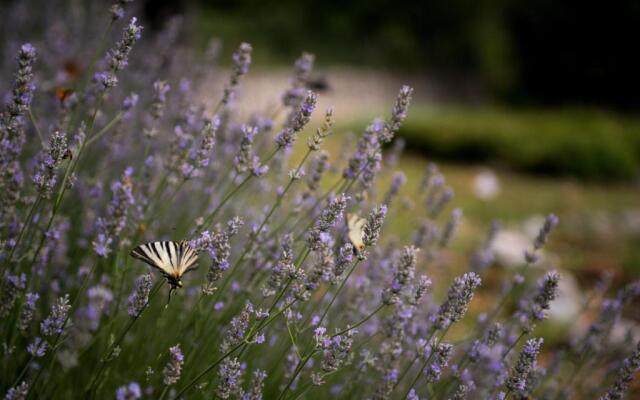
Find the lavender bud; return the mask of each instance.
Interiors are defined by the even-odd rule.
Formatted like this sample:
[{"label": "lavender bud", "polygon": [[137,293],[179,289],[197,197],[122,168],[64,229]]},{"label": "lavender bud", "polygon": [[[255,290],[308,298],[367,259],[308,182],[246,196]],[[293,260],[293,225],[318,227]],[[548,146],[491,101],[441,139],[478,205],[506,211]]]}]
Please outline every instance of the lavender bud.
[{"label": "lavender bud", "polygon": [[241,43],[237,51],[232,56],[233,65],[230,80],[225,88],[221,104],[226,105],[234,98],[236,90],[242,76],[247,74],[252,60],[251,56],[252,50],[252,46],[247,43]]},{"label": "lavender bud", "polygon": [[395,273],[393,281],[390,288],[386,289],[383,295],[383,300],[385,304],[394,304],[398,302],[400,294],[404,291],[414,278],[415,274],[415,268],[417,261],[417,255],[418,249],[412,246],[408,246],[403,248],[403,249],[398,262],[395,268]]},{"label": "lavender bud", "polygon": [[325,114],[325,119],[323,125],[317,129],[316,133],[312,137],[308,139],[308,145],[309,149],[315,151],[319,150],[321,145],[325,138],[329,136],[334,123],[333,118],[333,108],[328,108]]},{"label": "lavender bud", "polygon": [[633,379],[635,374],[640,368],[640,342],[639,342],[634,352],[628,357],[624,359],[620,368],[618,369],[615,381],[609,388],[605,394],[599,398],[601,400],[622,400],[628,389],[629,385]]},{"label": "lavender bud", "polygon": [[454,234],[458,225],[460,224],[462,217],[463,213],[461,209],[457,208],[452,211],[451,216],[446,225],[444,231],[440,240],[440,247],[443,248],[447,246]]},{"label": "lavender bud", "polygon": [[128,26],[124,29],[121,40],[117,42],[114,48],[110,50],[108,54],[109,62],[109,66],[112,72],[120,71],[128,66],[128,57],[136,41],[140,40],[142,27],[136,24],[137,20],[134,16],[130,21]]},{"label": "lavender bud", "polygon": [[246,172],[250,168],[255,157],[253,150],[253,145],[254,139],[258,132],[257,127],[242,125],[241,128],[243,135],[238,152],[234,158],[234,164],[236,171],[240,174]]},{"label": "lavender bud", "polygon": [[270,278],[266,285],[262,290],[263,296],[267,297],[276,294],[283,284],[285,279],[290,275],[291,271],[295,271],[295,266],[293,263],[293,240],[292,235],[288,234],[284,236],[281,244],[282,250],[281,254],[276,264],[272,268]]},{"label": "lavender bud", "polygon": [[184,356],[180,348],[179,344],[178,344],[170,348],[169,347],[170,359],[163,370],[163,381],[165,385],[173,385],[177,383],[180,378],[181,373],[184,362]]},{"label": "lavender bud", "polygon": [[49,316],[43,321],[42,321],[40,326],[42,334],[47,337],[57,335],[57,336],[61,335],[65,328],[68,318],[68,314],[71,307],[69,303],[69,296],[67,293],[65,296],[57,299],[56,303],[51,306],[51,310]]},{"label": "lavender bud", "polygon": [[525,390],[528,375],[536,366],[536,360],[541,346],[543,342],[542,338],[535,338],[527,340],[519,356],[518,362],[511,372],[511,373],[505,385],[510,391],[517,392]]},{"label": "lavender bud", "polygon": [[153,84],[153,95],[151,105],[150,114],[154,120],[158,120],[163,117],[167,99],[167,94],[171,88],[169,84],[165,81],[155,81]]},{"label": "lavender bud", "polygon": [[330,202],[315,222],[314,226],[309,231],[306,236],[307,243],[312,250],[317,250],[326,237],[326,234],[341,217],[346,207],[349,197],[343,193],[334,198],[332,198]]},{"label": "lavender bud", "polygon": [[18,385],[9,389],[6,394],[4,398],[6,400],[25,400],[29,392],[29,385],[24,381]]},{"label": "lavender bud", "polygon": [[49,148],[44,150],[39,155],[37,164],[32,179],[37,188],[39,194],[44,198],[49,199],[57,182],[56,170],[62,162],[64,158],[68,156],[69,146],[68,146],[66,134],[61,132],[56,131],[50,136]]},{"label": "lavender bud", "polygon": [[328,163],[329,153],[322,151],[314,158],[312,164],[311,168],[311,172],[307,179],[307,185],[310,192],[315,192],[319,188],[322,177],[324,173],[329,167],[329,161]]},{"label": "lavender bud", "polygon": [[128,298],[128,305],[129,303],[128,312],[129,316],[136,318],[140,315],[148,303],[153,282],[151,275],[147,273],[147,274],[138,277],[135,282],[135,288]]},{"label": "lavender bud", "polygon": [[27,352],[33,356],[39,358],[44,356],[46,352],[48,345],[46,341],[45,341],[40,337],[36,337],[34,342],[28,345],[27,348]]},{"label": "lavender bud", "polygon": [[450,356],[452,352],[453,346],[447,343],[440,343],[434,351],[434,354],[432,358],[431,364],[426,368],[425,375],[426,380],[431,383],[436,382],[440,379],[443,369],[448,365],[448,361]]},{"label": "lavender bud", "polygon": [[371,212],[368,217],[363,229],[364,234],[363,239],[364,244],[368,247],[374,246],[377,242],[380,236],[381,230],[387,211],[387,206],[383,204],[375,207]]},{"label": "lavender bud", "polygon": [[249,391],[243,394],[242,400],[263,400],[263,392],[264,382],[267,377],[267,373],[262,370],[256,369],[253,374],[251,382]]},{"label": "lavender bud", "polygon": [[116,394],[116,400],[136,400],[142,398],[142,391],[140,385],[136,382],[131,382],[124,386],[119,387],[116,391],[115,396]]},{"label": "lavender bud", "polygon": [[25,333],[27,331],[32,320],[35,312],[37,302],[40,296],[36,293],[27,293],[25,297],[25,301],[22,308],[19,319],[18,324],[18,328],[21,332]]},{"label": "lavender bud", "polygon": [[310,72],[313,68],[314,60],[314,55],[309,53],[304,52],[300,58],[295,63],[294,75],[292,78],[292,87],[285,92],[282,98],[283,104],[288,107],[295,107],[299,105],[304,95],[304,89],[308,81]]},{"label": "lavender bud", "polygon": [[476,288],[481,284],[481,279],[475,272],[469,272],[455,279],[453,283],[450,287],[447,294],[447,298],[440,308],[436,317],[435,328],[440,330],[445,329],[452,324],[462,319],[467,310],[468,306],[472,299]]},{"label": "lavender bud", "polygon": [[276,135],[275,141],[279,148],[290,148],[294,143],[298,133],[307,125],[315,108],[317,101],[317,95],[311,91],[308,91],[298,110],[292,114],[290,120],[277,136]]},{"label": "lavender bud", "polygon": [[525,259],[527,263],[535,263],[539,257],[537,253],[545,244],[551,231],[558,225],[559,221],[558,217],[554,214],[549,214],[546,218],[544,223],[539,232],[534,242],[533,249],[525,251]]},{"label": "lavender bud", "polygon": [[216,390],[216,395],[223,399],[227,399],[240,393],[241,389],[241,379],[244,371],[240,363],[237,358],[226,358],[220,365],[218,373],[219,381]]},{"label": "lavender bud", "polygon": [[19,291],[22,290],[26,287],[26,274],[21,274],[20,276],[14,275],[10,275],[6,271],[0,286],[0,318],[4,318],[8,316],[13,308]]},{"label": "lavender bud", "polygon": [[349,265],[353,262],[353,255],[354,251],[353,247],[351,243],[347,242],[340,248],[338,257],[336,259],[334,266],[332,283],[337,283],[339,279],[344,273]]},{"label": "lavender bud", "polygon": [[401,186],[405,184],[407,180],[406,176],[401,172],[396,172],[393,177],[390,187],[386,194],[385,194],[383,203],[390,207],[393,200],[396,197],[400,190]]},{"label": "lavender bud", "polygon": [[413,91],[414,90],[410,87],[406,85],[401,88],[396,100],[396,102],[392,110],[392,114],[389,122],[385,125],[385,129],[381,131],[380,139],[382,143],[387,143],[391,142],[394,136],[406,118]]}]

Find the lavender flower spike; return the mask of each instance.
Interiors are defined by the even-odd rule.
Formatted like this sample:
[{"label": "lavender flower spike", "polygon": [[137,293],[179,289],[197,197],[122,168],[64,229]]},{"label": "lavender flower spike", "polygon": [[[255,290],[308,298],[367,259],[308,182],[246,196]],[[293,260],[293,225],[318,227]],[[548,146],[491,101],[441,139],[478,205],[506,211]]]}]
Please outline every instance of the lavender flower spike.
[{"label": "lavender flower spike", "polygon": [[233,67],[229,83],[225,88],[221,104],[226,105],[231,101],[232,101],[237,87],[242,76],[247,74],[252,60],[251,56],[252,50],[252,46],[247,43],[241,43],[237,51],[232,55]]},{"label": "lavender flower spike", "polygon": [[163,370],[163,381],[165,385],[173,385],[177,383],[180,378],[181,373],[184,362],[184,356],[180,348],[179,343],[169,349],[170,355],[170,359],[169,361]]},{"label": "lavender flower spike", "polygon": [[633,379],[635,374],[640,368],[640,342],[638,342],[636,349],[629,357],[624,359],[621,366],[618,371],[616,378],[614,382],[600,399],[601,400],[622,400],[628,389],[630,383]]},{"label": "lavender flower spike", "polygon": [[6,394],[4,398],[6,400],[25,400],[29,392],[29,385],[24,381],[17,386],[9,389]]},{"label": "lavender flower spike", "polygon": [[290,148],[294,143],[298,133],[304,128],[309,121],[317,103],[317,95],[311,91],[308,91],[298,110],[290,116],[290,120],[277,136],[275,141],[279,148]]},{"label": "lavender flower spike", "polygon": [[481,284],[481,279],[475,272],[469,272],[455,279],[453,284],[449,288],[445,302],[441,305],[436,317],[435,328],[440,330],[445,329],[452,324],[462,319],[467,310],[468,306],[472,299],[476,288]]},{"label": "lavender flower spike", "polygon": [[152,286],[152,276],[148,273],[137,278],[135,282],[135,288],[128,298],[129,307],[128,308],[128,314],[132,317],[137,318],[147,305]]},{"label": "lavender flower spike", "polygon": [[535,369],[537,357],[543,342],[543,338],[533,338],[526,342],[521,352],[517,363],[510,375],[505,385],[509,390],[516,393],[525,390],[527,379],[530,372]]},{"label": "lavender flower spike", "polygon": [[363,229],[364,232],[363,239],[364,244],[368,247],[374,246],[377,242],[380,236],[381,231],[382,227],[387,211],[387,206],[383,204],[376,207],[372,210],[368,217]]},{"label": "lavender flower spike", "polygon": [[396,102],[393,108],[391,117],[389,121],[381,132],[380,139],[382,143],[387,143],[391,142],[394,136],[406,118],[413,90],[410,86],[405,85],[400,90],[396,99]]},{"label": "lavender flower spike", "polygon": [[51,310],[49,316],[43,321],[42,321],[40,326],[43,336],[49,336],[60,335],[64,331],[65,325],[68,319],[68,314],[71,307],[69,303],[69,296],[68,294],[63,297],[58,298],[55,304],[51,306]]},{"label": "lavender flower spike", "polygon": [[533,249],[525,251],[525,259],[527,263],[535,263],[539,257],[537,253],[545,244],[551,231],[558,225],[559,221],[558,217],[554,214],[549,214],[546,218],[544,223],[539,232],[534,242]]}]

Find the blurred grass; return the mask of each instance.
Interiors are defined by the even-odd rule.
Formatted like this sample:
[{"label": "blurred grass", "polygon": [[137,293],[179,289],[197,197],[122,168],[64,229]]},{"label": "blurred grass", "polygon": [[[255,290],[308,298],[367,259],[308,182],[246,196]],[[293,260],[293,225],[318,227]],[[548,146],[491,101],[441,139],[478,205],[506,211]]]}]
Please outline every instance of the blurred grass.
[{"label": "blurred grass", "polygon": [[587,180],[630,180],[638,176],[640,169],[640,120],[587,109],[531,110],[520,110],[484,107],[478,108],[450,107],[436,107],[418,104],[412,110],[400,133],[407,141],[409,149],[439,159],[469,163],[485,163],[536,174],[578,177]]}]

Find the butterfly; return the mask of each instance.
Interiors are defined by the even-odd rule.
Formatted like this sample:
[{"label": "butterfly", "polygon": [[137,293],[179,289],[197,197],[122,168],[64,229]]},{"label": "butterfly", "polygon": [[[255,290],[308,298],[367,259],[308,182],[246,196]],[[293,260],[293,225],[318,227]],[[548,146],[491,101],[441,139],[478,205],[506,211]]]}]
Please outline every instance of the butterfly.
[{"label": "butterfly", "polygon": [[184,274],[196,268],[197,252],[184,241],[177,242],[173,241],[157,241],[140,245],[133,249],[129,255],[144,262],[161,272],[171,286],[170,295],[174,290],[183,286],[181,279]]},{"label": "butterfly", "polygon": [[347,214],[348,238],[351,243],[354,247],[357,252],[364,250],[365,246],[363,239],[364,233],[364,227],[367,222],[365,218],[362,218],[355,214]]}]

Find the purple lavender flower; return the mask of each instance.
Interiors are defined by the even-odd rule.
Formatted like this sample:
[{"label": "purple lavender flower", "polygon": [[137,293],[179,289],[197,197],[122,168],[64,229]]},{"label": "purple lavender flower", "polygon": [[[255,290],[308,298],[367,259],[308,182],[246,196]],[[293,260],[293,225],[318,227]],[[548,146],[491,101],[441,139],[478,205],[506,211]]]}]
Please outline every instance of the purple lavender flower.
[{"label": "purple lavender flower", "polygon": [[304,95],[304,89],[307,83],[309,76],[314,64],[314,55],[306,52],[304,52],[299,59],[296,60],[295,65],[294,74],[291,80],[292,87],[286,91],[282,97],[282,101],[285,106],[294,108],[298,106],[302,100]]},{"label": "purple lavender flower", "polygon": [[97,223],[98,233],[97,238],[93,243],[94,250],[99,256],[106,257],[110,252],[110,246],[114,238],[121,234],[126,226],[129,208],[135,204],[135,199],[133,195],[133,183],[132,179],[133,173],[133,168],[129,167],[125,170],[119,181],[112,183],[111,188],[113,195],[111,202],[107,209],[107,216],[104,218],[98,218]]},{"label": "purple lavender flower", "polygon": [[303,130],[308,123],[315,108],[317,101],[317,95],[311,91],[308,91],[298,110],[291,115],[290,119],[280,133],[276,136],[275,141],[279,148],[290,148],[294,143],[298,133]]},{"label": "purple lavender flower", "polygon": [[529,373],[536,367],[536,360],[541,346],[543,342],[542,338],[527,340],[520,354],[519,359],[516,365],[513,369],[505,385],[509,390],[517,393],[525,389],[527,380]]},{"label": "purple lavender flower", "polygon": [[25,400],[29,392],[29,385],[24,381],[18,385],[9,389],[5,395],[4,400]]},{"label": "purple lavender flower", "polygon": [[417,257],[418,249],[412,246],[406,246],[403,249],[399,259],[395,268],[395,272],[393,281],[390,287],[386,289],[383,294],[383,302],[386,304],[394,304],[399,301],[399,297],[412,281],[415,275],[415,268],[417,261]]},{"label": "purple lavender flower", "polygon": [[380,236],[383,223],[385,217],[387,213],[387,206],[383,204],[375,207],[371,212],[368,217],[363,229],[363,241],[366,247],[370,247],[374,246],[377,242]]},{"label": "purple lavender flower", "polygon": [[455,208],[452,212],[449,220],[448,220],[440,240],[440,247],[442,248],[446,247],[451,240],[454,234],[457,227],[460,223],[462,218],[463,213],[460,208]]},{"label": "purple lavender flower", "polygon": [[244,224],[240,218],[236,217],[228,221],[227,226],[225,230],[217,229],[213,232],[205,231],[201,233],[200,237],[192,241],[191,245],[197,252],[206,251],[212,260],[206,276],[206,282],[202,288],[203,293],[209,295],[214,293],[216,289],[215,284],[221,277],[224,271],[229,268],[229,264],[228,260],[231,253],[230,239],[237,233],[239,228]]},{"label": "purple lavender flower", "polygon": [[69,296],[68,294],[57,299],[56,303],[51,306],[51,310],[49,315],[45,320],[41,322],[40,326],[42,334],[46,337],[61,335],[65,328],[68,318],[68,314],[71,307],[69,303]]},{"label": "purple lavender flower", "polygon": [[353,179],[363,173],[365,166],[369,168],[367,164],[369,159],[375,159],[375,155],[380,153],[380,144],[378,140],[378,133],[383,129],[383,121],[379,120],[375,120],[372,124],[367,127],[364,133],[357,143],[356,150],[349,160],[347,165],[342,174],[345,179]]},{"label": "purple lavender flower", "polygon": [[137,318],[148,304],[150,294],[153,282],[150,274],[147,274],[140,276],[136,279],[134,291],[129,295],[128,300],[129,307],[128,308],[128,314],[132,317]]},{"label": "purple lavender flower", "polygon": [[44,356],[46,352],[48,346],[47,342],[40,337],[36,337],[33,343],[29,344],[27,347],[27,352],[33,356],[34,357],[40,358]]},{"label": "purple lavender flower", "polygon": [[184,362],[184,356],[180,348],[179,343],[169,349],[170,357],[169,361],[163,370],[163,381],[165,385],[173,385],[177,383],[180,378],[181,373]]},{"label": "purple lavender flower", "polygon": [[254,311],[253,305],[249,302],[247,302],[243,310],[236,316],[232,318],[230,325],[220,346],[220,351],[225,354],[231,347],[245,339],[245,333],[246,333],[251,315]]},{"label": "purple lavender flower", "polygon": [[475,272],[469,272],[455,279],[448,291],[446,300],[440,307],[437,313],[434,328],[440,330],[445,329],[462,318],[466,312],[469,304],[473,297],[475,289],[481,284],[481,279]]},{"label": "purple lavender flower", "polygon": [[0,188],[2,192],[0,199],[0,227],[4,227],[15,220],[15,208],[20,195],[19,191],[22,186],[23,178],[22,170],[18,160],[25,142],[24,125],[24,115],[30,107],[35,89],[33,82],[33,68],[36,58],[36,51],[29,42],[21,46],[17,59],[18,67],[13,86],[11,99],[6,109],[0,117]]},{"label": "purple lavender flower", "polygon": [[311,151],[318,151],[324,139],[330,135],[332,131],[331,130],[334,124],[333,119],[333,108],[328,108],[325,114],[325,119],[323,125],[317,129],[315,134],[309,138],[307,143],[308,147]]},{"label": "purple lavender flower", "polygon": [[112,21],[116,21],[123,18],[125,13],[124,9],[127,3],[133,2],[133,0],[116,0],[112,5],[110,9],[111,14],[112,18]]},{"label": "purple lavender flower", "polygon": [[332,283],[337,283],[339,279],[344,273],[348,267],[353,261],[353,257],[354,251],[353,247],[351,243],[347,242],[340,248],[338,256],[337,256],[334,264],[334,268],[332,276]]},{"label": "purple lavender flower", "polygon": [[349,197],[344,194],[340,194],[331,200],[327,206],[316,220],[314,226],[309,231],[306,236],[307,243],[310,249],[315,251],[319,249],[323,241],[323,237],[334,225],[341,217],[346,207]]},{"label": "purple lavender flower", "polygon": [[390,207],[393,200],[399,192],[401,187],[405,184],[407,179],[405,175],[401,172],[396,172],[392,178],[392,182],[386,194],[385,194],[383,203]]},{"label": "purple lavender flower", "polygon": [[385,128],[381,133],[380,139],[383,143],[387,143],[391,142],[395,134],[399,129],[406,117],[413,91],[411,87],[405,85],[400,90],[396,99],[396,102],[393,108],[391,117],[389,121],[385,126]]},{"label": "purple lavender flower", "polygon": [[264,370],[256,369],[253,374],[249,390],[242,395],[242,400],[262,400],[263,396],[263,392],[264,382],[267,378],[267,374]]},{"label": "purple lavender flower", "polygon": [[18,328],[22,333],[27,331],[32,320],[35,312],[37,302],[40,296],[36,293],[29,292],[25,296],[25,301],[23,304],[18,323]]},{"label": "purple lavender flower", "polygon": [[242,376],[244,371],[240,363],[237,358],[226,358],[220,365],[218,373],[219,381],[216,390],[216,395],[224,400],[240,393],[241,389],[240,385]]},{"label": "purple lavender flower", "polygon": [[547,240],[552,230],[556,227],[559,222],[558,217],[554,214],[549,214],[546,218],[544,223],[539,232],[535,240],[533,245],[533,249],[525,251],[525,259],[527,263],[535,263],[539,257],[537,253],[543,247]]},{"label": "purple lavender flower", "polygon": [[256,157],[253,151],[253,142],[259,130],[255,127],[242,125],[241,129],[243,134],[239,149],[233,161],[235,168],[238,174],[244,173],[252,166],[254,158]]},{"label": "purple lavender flower", "polygon": [[121,39],[117,42],[113,48],[108,51],[107,56],[107,61],[109,68],[107,71],[100,71],[94,74],[93,80],[97,85],[97,89],[99,93],[103,93],[108,90],[118,85],[118,80],[115,73],[124,69],[128,64],[128,58],[134,44],[140,39],[141,35],[142,27],[136,24],[138,20],[134,17],[130,20],[129,24],[123,31]]},{"label": "purple lavender flower", "polygon": [[119,387],[116,391],[115,396],[116,394],[116,400],[136,400],[142,398],[142,391],[140,385],[136,382],[131,382],[124,386]]},{"label": "purple lavender flower", "polygon": [[12,275],[6,272],[5,273],[0,286],[0,318],[4,318],[8,316],[14,306],[18,293],[26,287],[26,274]]},{"label": "purple lavender flower", "polygon": [[440,379],[443,369],[448,365],[448,361],[450,356],[452,352],[453,346],[447,343],[440,343],[433,351],[434,353],[432,357],[431,364],[426,367],[425,374],[426,381],[430,383],[436,382]]},{"label": "purple lavender flower", "polygon": [[600,400],[622,400],[628,389],[629,385],[633,379],[635,374],[640,368],[640,341],[637,345],[636,349],[629,357],[625,358],[617,372],[616,379],[604,395],[600,397]]},{"label": "purple lavender flower", "polygon": [[108,52],[109,66],[112,72],[116,72],[124,69],[128,64],[128,58],[134,44],[140,39],[141,35],[142,27],[136,24],[138,20],[134,17],[133,17],[126,28],[124,29],[121,40],[117,42],[115,46]]},{"label": "purple lavender flower", "polygon": [[230,80],[224,90],[224,94],[220,104],[226,105],[230,103],[233,99],[241,77],[246,74],[247,74],[252,60],[251,56],[252,48],[250,44],[246,43],[241,43],[237,51],[232,55],[233,66]]},{"label": "purple lavender flower", "polygon": [[69,147],[67,141],[66,133],[55,131],[50,138],[49,147],[41,151],[38,156],[38,161],[32,179],[37,188],[39,194],[44,198],[49,199],[57,181],[56,170],[59,166],[65,157],[68,157],[68,153]]}]

